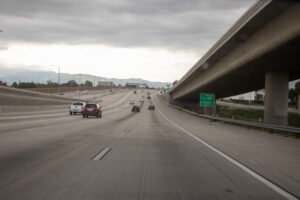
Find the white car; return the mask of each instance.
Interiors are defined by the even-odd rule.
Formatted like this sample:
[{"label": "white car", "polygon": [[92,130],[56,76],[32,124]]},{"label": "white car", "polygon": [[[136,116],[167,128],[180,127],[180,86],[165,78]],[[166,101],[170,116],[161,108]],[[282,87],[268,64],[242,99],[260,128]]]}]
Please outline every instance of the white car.
[{"label": "white car", "polygon": [[129,103],[129,104],[134,105],[135,103],[135,101],[134,100],[130,100]]},{"label": "white car", "polygon": [[81,93],[84,94],[88,94],[88,90],[85,90]]},{"label": "white car", "polygon": [[144,102],[144,100],[145,99],[141,98],[140,97],[139,102]]},{"label": "white car", "polygon": [[70,115],[74,114],[75,115],[78,113],[82,113],[83,110],[86,104],[85,102],[73,102],[69,107],[69,111]]}]

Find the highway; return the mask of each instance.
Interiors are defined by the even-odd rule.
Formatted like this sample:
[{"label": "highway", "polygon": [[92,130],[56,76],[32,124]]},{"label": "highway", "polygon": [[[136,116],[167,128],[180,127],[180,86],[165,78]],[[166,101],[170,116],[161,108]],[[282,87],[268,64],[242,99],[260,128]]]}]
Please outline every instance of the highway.
[{"label": "highway", "polygon": [[15,113],[8,116],[1,115],[0,120],[0,199],[30,200],[63,199],[105,199],[109,200],[118,199],[185,199],[189,200],[194,199],[297,199],[300,195],[300,143],[298,139],[272,134],[257,130],[211,121],[193,116],[170,107],[153,90],[151,101],[157,106],[154,111],[146,109],[151,102],[146,97],[140,113],[132,113],[129,101],[133,99],[137,102],[142,95],[146,96],[146,92],[134,94],[131,90],[95,98],[102,101],[103,117],[99,119],[90,117],[86,119],[79,115],[68,115],[68,109],[49,112],[35,112],[28,115]]}]

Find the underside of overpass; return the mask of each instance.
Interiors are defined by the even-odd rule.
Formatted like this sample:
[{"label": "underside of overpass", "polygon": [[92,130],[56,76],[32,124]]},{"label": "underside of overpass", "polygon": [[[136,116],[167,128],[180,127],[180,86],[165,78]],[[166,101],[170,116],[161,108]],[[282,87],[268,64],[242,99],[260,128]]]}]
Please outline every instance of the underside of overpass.
[{"label": "underside of overpass", "polygon": [[265,122],[274,124],[287,125],[287,117],[288,82],[300,78],[300,1],[261,1],[256,2],[224,35],[177,83],[169,92],[170,98],[170,102],[189,103],[199,103],[200,93],[214,93],[217,99],[236,95],[265,88],[266,95],[265,104]]},{"label": "underside of overpass", "polygon": [[212,82],[180,98],[175,99],[181,101],[186,101],[199,102],[200,93],[214,93],[216,96],[216,98],[222,98],[257,90],[265,88],[265,74],[272,71],[279,72],[289,72],[289,81],[295,80],[300,78],[300,37],[298,37],[286,44],[277,48],[258,58],[253,61],[246,64],[244,66],[232,71]]}]

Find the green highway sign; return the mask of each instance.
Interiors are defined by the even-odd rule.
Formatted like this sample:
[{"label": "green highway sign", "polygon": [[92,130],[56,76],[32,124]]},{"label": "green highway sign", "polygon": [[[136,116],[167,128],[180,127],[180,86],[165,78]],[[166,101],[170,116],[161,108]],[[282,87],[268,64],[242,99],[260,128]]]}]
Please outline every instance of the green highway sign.
[{"label": "green highway sign", "polygon": [[200,93],[200,106],[215,106],[215,96],[214,94]]},{"label": "green highway sign", "polygon": [[172,87],[170,86],[172,85],[168,84],[165,86],[169,89]]}]

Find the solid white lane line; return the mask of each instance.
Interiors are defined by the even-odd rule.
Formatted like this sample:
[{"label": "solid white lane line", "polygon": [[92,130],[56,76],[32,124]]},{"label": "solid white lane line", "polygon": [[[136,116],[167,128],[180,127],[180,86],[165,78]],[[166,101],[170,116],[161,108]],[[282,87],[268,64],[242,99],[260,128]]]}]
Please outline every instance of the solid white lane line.
[{"label": "solid white lane line", "polygon": [[232,163],[246,172],[266,185],[284,197],[289,200],[298,200],[298,198],[291,194],[275,184],[265,178],[249,168],[236,160],[227,155],[221,151],[217,149],[211,145],[207,143],[203,140],[197,137],[188,131],[184,129],[172,121],[167,118],[160,110],[158,107],[158,109],[159,113],[169,122],[176,127],[193,138],[207,147],[218,154]]}]

